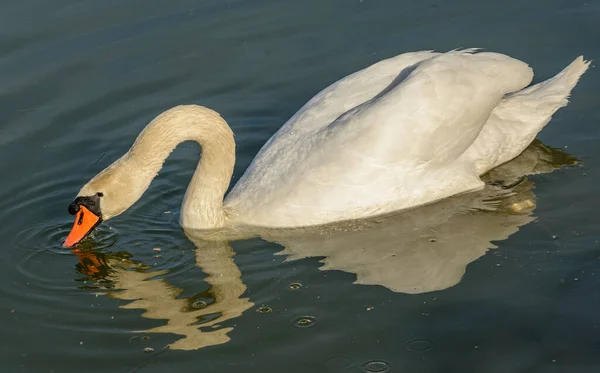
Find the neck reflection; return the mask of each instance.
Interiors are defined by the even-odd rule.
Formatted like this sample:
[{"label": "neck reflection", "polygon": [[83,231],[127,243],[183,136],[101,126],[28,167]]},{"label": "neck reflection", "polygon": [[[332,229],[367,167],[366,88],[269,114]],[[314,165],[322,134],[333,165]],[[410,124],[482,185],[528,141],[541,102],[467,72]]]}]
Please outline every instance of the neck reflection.
[{"label": "neck reflection", "polygon": [[120,307],[127,309],[142,309],[146,311],[141,316],[151,319],[166,320],[166,324],[144,331],[148,333],[171,333],[184,336],[169,346],[171,349],[192,350],[225,343],[230,340],[228,333],[234,328],[219,326],[222,322],[241,316],[243,312],[252,307],[253,303],[242,297],[247,287],[241,282],[241,273],[233,259],[234,253],[228,242],[212,242],[197,240],[192,240],[196,245],[196,263],[208,277],[204,280],[212,286],[208,291],[186,298],[178,298],[184,290],[170,284],[164,279],[155,277],[167,274],[168,270],[156,270],[130,259],[131,255],[125,252],[103,253],[96,251],[72,250],[79,260],[77,269],[99,285],[112,291],[105,293],[111,297],[131,302]]}]

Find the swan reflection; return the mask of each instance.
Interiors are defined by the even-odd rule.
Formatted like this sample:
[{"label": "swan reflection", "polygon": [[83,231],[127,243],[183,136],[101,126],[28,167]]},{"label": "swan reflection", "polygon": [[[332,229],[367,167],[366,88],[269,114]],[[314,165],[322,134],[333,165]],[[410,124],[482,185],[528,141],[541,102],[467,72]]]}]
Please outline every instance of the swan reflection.
[{"label": "swan reflection", "polygon": [[114,298],[131,301],[120,308],[145,310],[142,316],[149,319],[166,320],[166,324],[142,332],[148,333],[173,333],[184,337],[169,345],[171,349],[192,350],[228,342],[231,327],[220,327],[220,323],[240,316],[245,311],[255,305],[247,299],[242,297],[247,287],[241,282],[241,272],[233,260],[234,253],[228,242],[208,242],[192,239],[197,248],[195,252],[196,263],[207,276],[205,280],[211,287],[209,291],[189,298],[178,298],[184,290],[170,284],[164,279],[155,278],[167,273],[167,270],[155,270],[131,259],[128,253],[104,253],[88,251],[73,250],[79,259],[77,270],[112,291],[106,293],[102,293]]},{"label": "swan reflection", "polygon": [[358,284],[382,285],[395,292],[410,293],[421,293],[445,289],[459,283],[466,270],[467,265],[482,256],[490,249],[497,248],[492,242],[504,240],[535,219],[532,213],[536,206],[536,198],[533,191],[534,183],[526,175],[546,173],[566,165],[575,164],[575,159],[560,151],[545,146],[536,140],[520,156],[488,173],[484,178],[488,185],[483,190],[446,199],[436,203],[382,217],[331,225],[314,229],[298,229],[293,232],[264,232],[262,236],[285,247],[281,254],[287,255],[289,260],[311,257],[324,257],[322,270],[339,270],[356,274]]},{"label": "swan reflection", "polygon": [[220,326],[221,322],[239,317],[255,304],[243,297],[246,287],[241,280],[241,272],[233,260],[234,252],[224,237],[239,239],[256,235],[285,247],[279,254],[288,256],[287,261],[309,257],[325,257],[321,270],[340,270],[356,274],[358,284],[382,285],[395,292],[420,293],[445,289],[459,283],[468,265],[496,246],[492,243],[506,239],[524,225],[534,220],[533,211],[537,205],[533,189],[534,183],[525,176],[550,172],[565,165],[576,164],[576,159],[536,141],[514,160],[493,170],[484,177],[488,187],[478,192],[457,196],[432,204],[382,217],[338,223],[314,228],[283,230],[255,230],[208,232],[185,232],[196,247],[196,264],[208,277],[204,280],[212,286],[209,291],[190,298],[177,298],[184,290],[171,285],[164,279],[156,277],[168,273],[134,261],[128,253],[108,253],[74,250],[79,259],[78,270],[111,290],[108,296],[129,301],[121,308],[146,310],[141,316],[152,319],[166,320],[165,324],[144,332],[173,333],[184,337],[171,344],[172,349],[190,350],[225,343],[231,338],[227,335],[233,328]]}]

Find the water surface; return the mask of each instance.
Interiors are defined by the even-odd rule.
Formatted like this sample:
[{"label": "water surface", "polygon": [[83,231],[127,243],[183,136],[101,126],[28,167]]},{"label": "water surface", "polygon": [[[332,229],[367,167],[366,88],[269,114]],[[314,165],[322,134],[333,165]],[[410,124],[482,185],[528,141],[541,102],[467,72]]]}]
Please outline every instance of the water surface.
[{"label": "water surface", "polygon": [[526,155],[488,179],[492,184],[483,193],[451,200],[423,209],[359,223],[285,235],[265,231],[262,238],[210,243],[184,234],[178,226],[178,208],[200,152],[197,144],[180,145],[142,200],[125,214],[103,225],[90,241],[72,251],[59,247],[72,224],[66,208],[83,183],[126,151],[139,131],[158,113],[179,103],[197,103],[220,111],[237,134],[236,182],[263,143],[316,92],[339,78],[386,57],[413,50],[482,47],[521,58],[534,68],[536,82],[552,76],[580,54],[592,60],[600,57],[600,1],[504,1],[493,3],[465,0],[450,3],[371,0],[293,1],[75,1],[9,0],[0,4],[0,282],[0,361],[5,372],[299,372],[596,372],[600,367],[600,238],[598,184],[600,177],[598,89],[600,80],[595,68],[590,68],[574,91],[568,108],[561,109]]}]

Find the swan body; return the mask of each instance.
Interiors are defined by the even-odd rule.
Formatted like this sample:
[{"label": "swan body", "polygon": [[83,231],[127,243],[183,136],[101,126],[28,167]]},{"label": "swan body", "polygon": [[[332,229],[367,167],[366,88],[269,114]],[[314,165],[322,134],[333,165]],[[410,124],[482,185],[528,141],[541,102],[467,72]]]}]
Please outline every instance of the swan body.
[{"label": "swan body", "polygon": [[382,61],[337,81],[316,95],[267,141],[247,170],[223,201],[235,164],[235,145],[232,132],[220,115],[209,109],[193,105],[175,107],[158,116],[141,133],[129,152],[99,174],[82,188],[74,204],[91,203],[103,221],[123,212],[140,198],[172,150],[183,140],[198,141],[202,148],[202,157],[186,193],[182,207],[181,223],[184,228],[204,229],[246,225],[272,227],[298,227],[366,217],[430,203],[454,195],[480,189],[485,185],[479,176],[517,156],[526,148],[559,108],[566,105],[571,91],[590,63],[579,57],[553,78],[527,88],[533,77],[532,69],[525,63],[505,55],[469,49],[444,53],[427,51],[407,53]]},{"label": "swan body", "polygon": [[580,58],[556,78],[523,90],[533,79],[533,72],[525,63],[497,53],[478,53],[468,50],[442,54],[430,52],[407,53],[381,62],[337,82],[314,97],[268,141],[226,199],[225,206],[244,215],[246,223],[257,222],[269,226],[296,226],[359,218],[428,203],[456,194],[482,188],[483,183],[479,177],[491,169],[519,155],[530,143],[559,107],[566,105],[568,94],[588,65]]}]

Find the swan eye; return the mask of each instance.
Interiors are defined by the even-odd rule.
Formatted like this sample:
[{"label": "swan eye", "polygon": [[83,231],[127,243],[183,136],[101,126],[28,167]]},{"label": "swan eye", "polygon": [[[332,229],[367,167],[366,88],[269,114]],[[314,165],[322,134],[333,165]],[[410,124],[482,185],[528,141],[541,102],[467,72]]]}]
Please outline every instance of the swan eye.
[{"label": "swan eye", "polygon": [[103,192],[99,192],[95,194],[99,197],[103,197],[104,196]]}]

